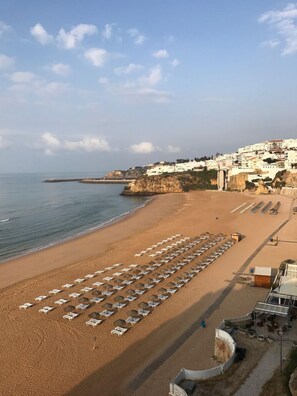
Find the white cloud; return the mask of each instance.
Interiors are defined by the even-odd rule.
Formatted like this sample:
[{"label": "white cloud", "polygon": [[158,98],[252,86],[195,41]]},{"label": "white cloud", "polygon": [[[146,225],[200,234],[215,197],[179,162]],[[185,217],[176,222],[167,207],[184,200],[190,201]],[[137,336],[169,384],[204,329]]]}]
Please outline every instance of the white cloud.
[{"label": "white cloud", "polygon": [[71,68],[70,66],[66,64],[59,63],[51,66],[51,70],[56,74],[60,76],[68,76],[71,72]]},{"label": "white cloud", "polygon": [[179,66],[181,62],[177,59],[175,58],[174,60],[170,62],[173,67],[175,67]]},{"label": "white cloud", "polygon": [[7,56],[3,54],[0,54],[0,70],[8,69],[9,68],[14,65],[14,58]]},{"label": "white cloud", "polygon": [[53,155],[55,151],[59,150],[61,147],[61,142],[52,134],[48,132],[47,132],[43,134],[42,133],[40,146],[44,149],[46,155]]},{"label": "white cloud", "polygon": [[68,32],[67,33],[64,29],[60,29],[57,39],[61,46],[66,49],[72,49],[76,48],[79,43],[82,42],[85,36],[89,36],[97,34],[98,31],[96,26],[95,25],[85,24],[79,24],[72,29]]},{"label": "white cloud", "polygon": [[39,88],[39,94],[44,94],[44,93],[48,94],[57,95],[64,93],[67,91],[68,91],[68,85],[66,84],[61,83],[57,82],[51,82],[49,83],[41,84]]},{"label": "white cloud", "polygon": [[152,55],[156,58],[168,58],[169,56],[169,54],[167,50],[165,49],[162,49],[158,50],[152,53]]},{"label": "white cloud", "polygon": [[113,34],[113,24],[106,24],[103,31],[102,32],[102,37],[106,40],[110,40],[112,38]]},{"label": "white cloud", "polygon": [[146,39],[146,37],[139,32],[138,29],[132,28],[128,30],[128,34],[132,37],[134,44],[138,45],[142,45]]},{"label": "white cloud", "polygon": [[59,140],[56,136],[49,132],[45,132],[47,133],[42,134],[39,142],[36,147],[43,150],[46,155],[54,155],[57,151],[61,150],[68,151],[75,151],[98,152],[107,152],[112,151],[108,143],[104,138],[100,137],[86,137],[78,141],[74,140]]},{"label": "white cloud", "polygon": [[7,32],[12,31],[12,30],[11,26],[8,25],[1,21],[0,22],[0,37],[1,37],[3,33]]},{"label": "white cloud", "polygon": [[[259,23],[267,23],[275,29],[279,36],[283,38],[285,43],[282,53],[282,55],[294,55],[297,51],[297,27],[296,23],[297,15],[297,4],[289,3],[285,8],[281,10],[277,10],[269,11],[261,15],[258,20]],[[271,42],[276,42],[275,40]]]},{"label": "white cloud", "polygon": [[40,44],[45,45],[52,43],[54,41],[54,37],[48,33],[40,23],[37,23],[35,26],[31,27],[30,32],[31,34]]},{"label": "white cloud", "polygon": [[138,71],[142,70],[144,68],[143,65],[131,63],[127,66],[119,67],[114,69],[115,74],[120,75],[127,74],[131,74]]},{"label": "white cloud", "polygon": [[179,153],[181,151],[180,148],[180,147],[169,145],[168,145],[166,149],[166,151],[168,151],[170,153]]},{"label": "white cloud", "polygon": [[111,151],[110,147],[108,143],[104,138],[98,137],[86,137],[79,141],[70,141],[66,140],[64,144],[65,149],[68,150],[73,151],[80,150],[90,152],[106,152]]},{"label": "white cloud", "polygon": [[12,82],[23,84],[30,83],[34,80],[35,80],[37,76],[33,73],[29,72],[15,72],[10,75],[10,78]]},{"label": "white cloud", "polygon": [[151,142],[145,142],[145,141],[138,144],[134,144],[130,146],[130,150],[134,153],[141,154],[148,154],[153,152],[157,150]]},{"label": "white cloud", "polygon": [[139,78],[139,81],[140,85],[144,86],[148,86],[150,87],[155,86],[162,81],[163,77],[162,76],[162,70],[160,65],[156,65],[155,67],[151,68],[148,74]]},{"label": "white cloud", "polygon": [[93,65],[97,67],[103,67],[107,60],[108,54],[106,50],[101,48],[92,48],[88,50],[87,50],[84,55],[86,59],[88,59]]},{"label": "white cloud", "polygon": [[261,46],[265,47],[274,48],[278,46],[279,44],[280,46],[280,41],[275,39],[276,40],[271,40],[265,41],[261,43]]},{"label": "white cloud", "polygon": [[98,82],[103,85],[107,85],[109,82],[108,78],[104,77],[100,77],[102,78],[99,78]]},{"label": "white cloud", "polygon": [[3,149],[11,146],[11,142],[5,139],[0,135],[0,149]]}]

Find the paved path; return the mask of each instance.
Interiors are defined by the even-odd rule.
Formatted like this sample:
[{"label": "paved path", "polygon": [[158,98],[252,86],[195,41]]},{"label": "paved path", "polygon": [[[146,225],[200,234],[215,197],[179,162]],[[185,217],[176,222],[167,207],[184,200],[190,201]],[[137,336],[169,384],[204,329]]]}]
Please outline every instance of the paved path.
[{"label": "paved path", "polygon": [[[260,396],[263,385],[272,377],[275,370],[280,369],[280,344],[277,340],[267,351],[254,369],[246,380],[239,389],[233,396]],[[297,324],[294,320],[293,326],[290,330],[285,336],[282,345],[282,356],[286,357],[292,347],[293,336],[294,334],[297,341],[296,334]],[[289,337],[290,341],[286,341]]]}]

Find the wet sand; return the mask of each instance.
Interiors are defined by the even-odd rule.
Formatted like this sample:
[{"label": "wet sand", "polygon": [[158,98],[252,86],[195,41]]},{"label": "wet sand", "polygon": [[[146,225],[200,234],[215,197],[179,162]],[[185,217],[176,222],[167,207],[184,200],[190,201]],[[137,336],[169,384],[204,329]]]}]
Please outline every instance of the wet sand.
[{"label": "wet sand", "polygon": [[[267,290],[247,288],[234,282],[234,273],[240,270],[254,252],[289,216],[291,200],[281,196],[258,197],[238,193],[202,192],[193,192],[184,194],[172,194],[157,197],[149,204],[132,215],[114,224],[74,240],[0,265],[1,357],[0,395],[122,395],[127,394],[148,395],[167,395],[169,381],[182,367],[193,368],[207,368],[214,364],[212,360],[214,330],[223,318],[244,314],[252,308],[255,302],[265,296]],[[35,297],[95,271],[119,262],[125,267],[133,263],[146,264],[152,259],[146,254],[137,258],[134,254],[177,232],[191,238],[204,232],[229,234],[235,231],[241,232],[245,237],[240,243],[236,244],[147,317],[120,338],[110,334],[114,321],[119,318],[127,317],[127,311],[136,308],[138,303],[155,293],[154,289],[107,320],[95,330],[86,326],[87,312],[71,322],[65,321],[62,317],[64,313],[61,306],[45,316],[37,311],[45,305],[53,305],[54,301],[93,283],[116,270],[98,276],[46,300],[23,312],[17,307],[26,302],[33,302]],[[293,256],[295,244],[289,248],[282,242],[276,247],[266,247],[246,265],[261,265],[277,267],[282,260]],[[234,212],[229,213],[240,204],[261,201],[282,201],[280,212],[277,216]],[[293,233],[297,215],[279,233],[284,240]],[[207,314],[207,329],[199,329],[200,317]],[[214,310],[208,312],[210,305]]]}]

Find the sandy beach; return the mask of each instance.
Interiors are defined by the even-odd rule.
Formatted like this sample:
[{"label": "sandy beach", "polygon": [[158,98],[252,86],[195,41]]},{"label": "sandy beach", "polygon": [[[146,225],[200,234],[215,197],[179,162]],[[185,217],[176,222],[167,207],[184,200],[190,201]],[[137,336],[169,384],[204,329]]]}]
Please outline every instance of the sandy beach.
[{"label": "sandy beach", "polygon": [[[259,196],[237,193],[204,191],[157,196],[149,204],[127,217],[113,224],[68,242],[1,264],[0,268],[1,356],[0,394],[7,395],[140,395],[168,395],[169,381],[182,367],[201,369],[213,366],[214,329],[224,318],[242,315],[250,311],[258,300],[263,300],[268,290],[252,288],[236,283],[236,272],[248,272],[250,267],[257,265],[277,268],[282,260],[296,257],[296,245],[285,241],[295,239],[297,216],[291,216],[292,199],[277,195]],[[216,235],[222,232],[227,238],[237,230],[245,236],[242,241],[233,245],[230,249],[121,337],[110,334],[114,321],[127,316],[127,311],[137,308],[138,304],[170,282],[171,276],[95,328],[87,327],[88,314],[93,311],[103,311],[102,304],[89,308],[73,321],[63,319],[64,311],[62,305],[45,315],[37,311],[45,305],[55,306],[54,302],[61,298],[69,299],[69,293],[75,292],[119,271],[133,264],[144,265],[154,260],[147,253],[140,256],[134,255],[173,235],[182,234],[176,240],[183,237],[194,238],[206,232]],[[232,211],[241,205],[270,200],[274,203],[281,202],[279,215]],[[61,288],[65,284],[116,264],[122,265],[90,278],[70,289]],[[276,246],[268,246],[264,241],[284,224],[277,234],[281,242]],[[50,296],[44,301],[38,303],[33,299],[40,295],[49,295],[49,291],[56,288],[62,290],[60,294]],[[18,306],[27,302],[34,302],[35,306],[21,311]],[[207,328],[199,328],[201,318],[207,319]],[[114,301],[115,294],[104,301]],[[77,300],[69,302],[76,305]]]}]

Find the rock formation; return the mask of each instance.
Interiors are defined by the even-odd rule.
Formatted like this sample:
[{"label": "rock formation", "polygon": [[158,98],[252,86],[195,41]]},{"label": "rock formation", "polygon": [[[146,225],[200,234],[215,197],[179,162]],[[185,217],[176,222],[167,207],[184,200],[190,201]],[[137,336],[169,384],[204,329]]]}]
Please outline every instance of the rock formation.
[{"label": "rock formation", "polygon": [[264,194],[269,194],[269,190],[268,188],[263,181],[264,180],[260,180],[258,183],[258,185],[256,189],[256,193],[257,195]]},{"label": "rock formation", "polygon": [[122,194],[123,195],[149,195],[171,193],[176,193],[201,189],[216,189],[215,176],[216,176],[213,171],[202,171],[200,172],[196,172],[182,173],[171,175],[147,176],[143,176],[133,181],[126,186]]},{"label": "rock formation", "polygon": [[248,179],[248,174],[243,172],[236,175],[231,176],[229,181],[228,182],[228,189],[233,190],[240,191],[244,191],[246,187],[246,182]]}]

